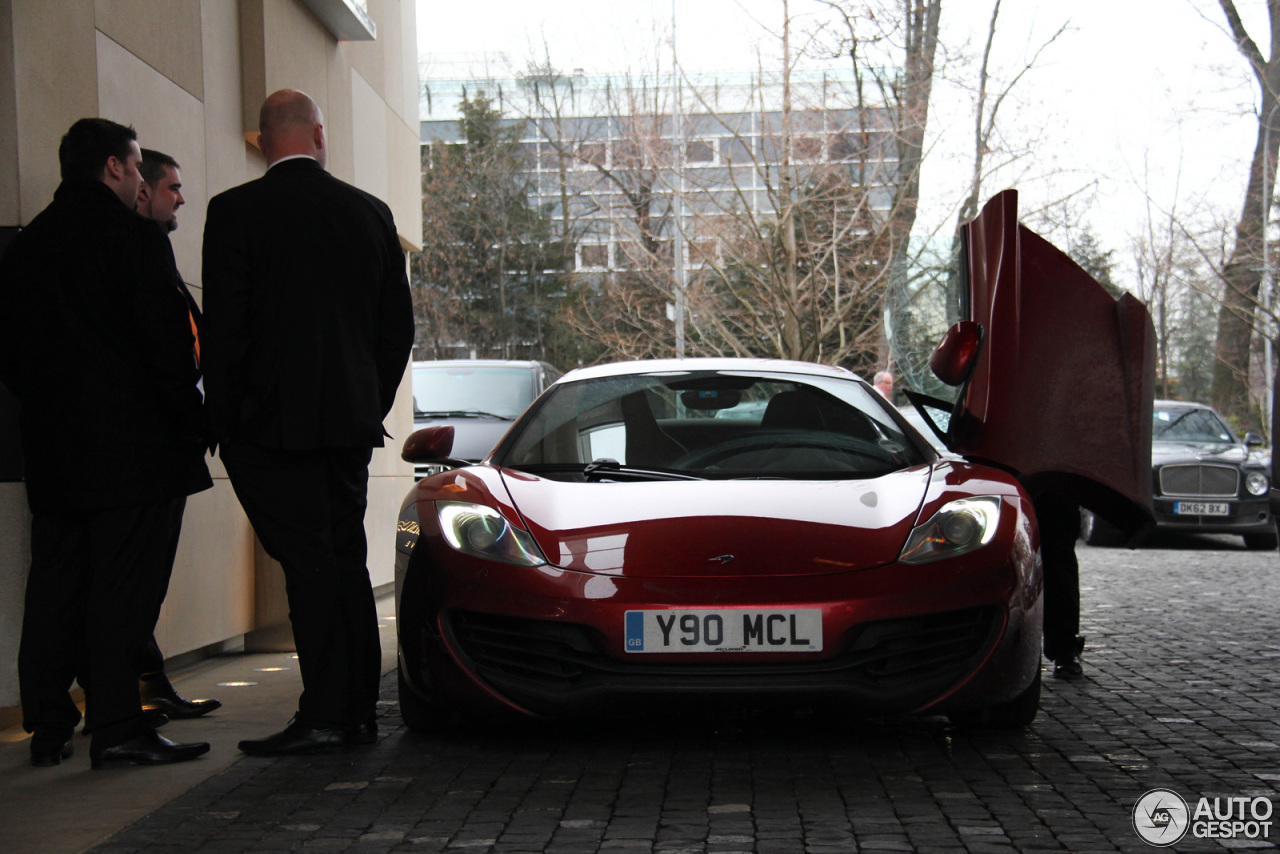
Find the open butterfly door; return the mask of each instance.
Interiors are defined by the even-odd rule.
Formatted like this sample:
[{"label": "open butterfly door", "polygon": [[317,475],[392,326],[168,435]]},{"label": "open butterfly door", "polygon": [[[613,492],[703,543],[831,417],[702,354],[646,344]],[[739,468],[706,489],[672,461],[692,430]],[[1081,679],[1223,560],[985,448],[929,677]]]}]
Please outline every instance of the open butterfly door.
[{"label": "open butterfly door", "polygon": [[[1152,523],[1151,442],[1155,354],[1154,327],[1144,304],[1127,293],[1117,300],[1064,253],[1017,221],[1017,193],[1010,189],[995,196],[961,232],[960,272],[961,320],[949,329],[929,360],[935,376],[958,391],[943,438],[953,451],[976,461],[989,462],[1016,473],[1033,495],[1044,489],[1064,492],[1133,537]],[[908,395],[919,407],[924,398]]]}]

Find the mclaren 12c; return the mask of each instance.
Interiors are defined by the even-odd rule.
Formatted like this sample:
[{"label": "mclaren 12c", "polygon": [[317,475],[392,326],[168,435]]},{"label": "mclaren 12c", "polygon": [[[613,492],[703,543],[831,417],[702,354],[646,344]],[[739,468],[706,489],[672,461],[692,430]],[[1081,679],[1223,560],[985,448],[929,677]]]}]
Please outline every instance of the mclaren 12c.
[{"label": "mclaren 12c", "polygon": [[[405,442],[405,459],[454,466],[418,482],[403,503],[397,534],[396,593],[401,712],[410,728],[423,729],[483,715],[592,718],[609,712],[711,710],[774,704],[867,714],[946,714],[959,725],[1023,726],[1035,718],[1040,693],[1043,572],[1030,490],[1048,482],[1077,492],[1119,526],[1139,524],[1149,512],[1149,410],[1124,437],[1113,432],[1142,402],[1115,395],[1110,456],[1081,468],[1076,457],[1026,456],[1036,437],[988,448],[983,442],[995,425],[1025,417],[1002,402],[1003,384],[1023,382],[989,357],[1003,344],[998,288],[975,284],[972,266],[962,278],[979,297],[964,299],[932,359],[934,373],[953,389],[951,399],[917,394],[919,406],[950,411],[942,437],[955,456],[944,458],[870,385],[843,368],[780,360],[700,358],[619,363],[570,371],[539,397],[479,464],[450,459],[451,427],[426,427]],[[1007,252],[1022,264],[1074,265],[1045,242],[1031,245],[1014,220]],[[1140,305],[1122,308],[1086,276],[1115,332]],[[1092,355],[1091,376],[1106,357],[1141,384],[1145,365],[1129,366],[1134,350]],[[965,231],[972,258],[984,252],[982,218]],[[1115,457],[1132,453],[1143,480],[1129,484]]]}]

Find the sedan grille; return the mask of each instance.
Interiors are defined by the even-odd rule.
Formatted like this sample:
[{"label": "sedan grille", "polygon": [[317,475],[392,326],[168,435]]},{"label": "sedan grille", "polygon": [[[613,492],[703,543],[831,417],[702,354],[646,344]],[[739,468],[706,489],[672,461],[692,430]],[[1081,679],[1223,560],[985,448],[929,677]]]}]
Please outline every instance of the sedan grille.
[{"label": "sedan grille", "polygon": [[451,640],[477,674],[497,690],[532,711],[585,711],[609,699],[681,695],[710,698],[730,693],[793,698],[799,693],[847,700],[869,712],[907,711],[929,702],[972,671],[1004,625],[1002,609],[991,606],[865,624],[852,628],[840,642],[834,657],[755,663],[740,659],[718,663],[641,662],[604,655],[605,639],[591,627],[565,622],[526,619],[471,612],[453,612],[447,622]]},{"label": "sedan grille", "polygon": [[1201,497],[1233,497],[1238,495],[1240,471],[1233,467],[1218,465],[1187,464],[1162,466],[1159,476],[1161,494],[1172,496]]}]

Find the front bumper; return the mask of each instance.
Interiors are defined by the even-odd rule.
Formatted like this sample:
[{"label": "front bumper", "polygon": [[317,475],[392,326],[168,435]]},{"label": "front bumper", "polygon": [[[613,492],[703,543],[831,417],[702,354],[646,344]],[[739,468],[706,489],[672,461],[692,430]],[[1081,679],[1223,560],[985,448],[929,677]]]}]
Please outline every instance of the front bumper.
[{"label": "front bumper", "polygon": [[[947,711],[989,706],[1012,698],[1028,686],[1040,667],[1041,580],[1032,559],[983,564],[981,553],[948,563],[913,567],[900,565],[830,576],[720,579],[626,579],[542,567],[537,569],[472,565],[449,554],[446,567],[420,546],[404,579],[398,619],[401,669],[409,686],[430,702],[483,711],[511,711],[536,716],[577,717],[607,709],[672,711],[695,706],[726,707],[726,703],[813,705],[868,714]],[[630,654],[625,651],[624,614],[630,609],[667,608],[820,608],[824,614],[822,653],[750,653]]]},{"label": "front bumper", "polygon": [[[1170,498],[1160,496],[1154,497],[1153,508],[1156,522],[1159,529],[1207,533],[1246,534],[1266,534],[1275,533],[1267,495],[1254,499],[1242,500],[1235,498],[1192,498],[1188,497]],[[1180,502],[1223,503],[1229,506],[1229,515],[1200,516],[1174,513],[1175,505]]]}]

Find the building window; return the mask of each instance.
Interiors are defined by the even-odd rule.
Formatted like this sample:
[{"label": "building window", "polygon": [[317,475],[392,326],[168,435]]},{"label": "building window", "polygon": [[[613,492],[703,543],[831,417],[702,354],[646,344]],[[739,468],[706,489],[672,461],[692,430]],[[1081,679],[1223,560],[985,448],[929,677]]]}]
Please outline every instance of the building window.
[{"label": "building window", "polygon": [[726,163],[752,163],[751,144],[750,138],[727,138],[720,141],[720,152],[722,161]]},{"label": "building window", "polygon": [[823,159],[823,141],[820,136],[802,135],[794,138],[794,155],[797,160],[811,161]]},{"label": "building window", "polygon": [[585,244],[580,246],[580,259],[579,268],[594,268],[599,269],[608,267],[608,245]]},{"label": "building window", "polygon": [[714,161],[715,153],[715,149],[712,141],[706,140],[691,140],[686,143],[686,158],[687,162],[696,163],[709,163]]},{"label": "building window", "polygon": [[606,164],[607,149],[605,143],[601,142],[582,143],[578,150],[577,157],[583,167],[599,167],[603,168]]}]

